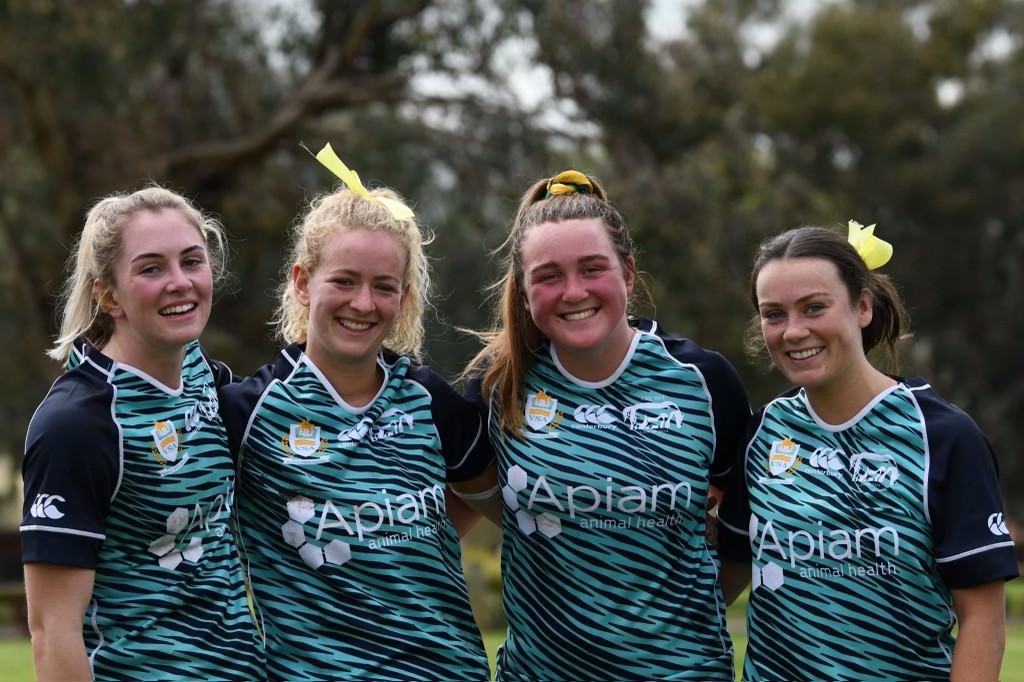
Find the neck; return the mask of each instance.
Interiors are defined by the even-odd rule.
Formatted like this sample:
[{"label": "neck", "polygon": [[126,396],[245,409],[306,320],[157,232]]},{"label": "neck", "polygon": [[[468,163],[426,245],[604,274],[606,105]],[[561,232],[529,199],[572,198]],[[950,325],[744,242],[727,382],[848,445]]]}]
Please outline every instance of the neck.
[{"label": "neck", "polygon": [[817,415],[828,424],[836,425],[845,423],[855,416],[880,394],[897,383],[865,361],[865,366],[848,376],[824,386],[805,389],[808,400]]},{"label": "neck", "polygon": [[583,381],[594,383],[607,379],[618,369],[629,350],[635,332],[624,318],[621,325],[614,330],[603,342],[592,348],[582,350],[554,348],[561,366],[573,376]]},{"label": "neck", "polygon": [[184,347],[162,351],[156,349],[143,347],[137,344],[127,343],[125,339],[115,333],[104,346],[101,350],[106,356],[119,363],[131,366],[145,373],[165,385],[176,390],[180,386],[184,352]]},{"label": "neck", "polygon": [[308,356],[327,379],[336,392],[348,404],[354,407],[362,407],[370,403],[376,396],[383,382],[383,371],[377,363],[376,356],[365,362],[349,364],[327,361],[307,352]]}]

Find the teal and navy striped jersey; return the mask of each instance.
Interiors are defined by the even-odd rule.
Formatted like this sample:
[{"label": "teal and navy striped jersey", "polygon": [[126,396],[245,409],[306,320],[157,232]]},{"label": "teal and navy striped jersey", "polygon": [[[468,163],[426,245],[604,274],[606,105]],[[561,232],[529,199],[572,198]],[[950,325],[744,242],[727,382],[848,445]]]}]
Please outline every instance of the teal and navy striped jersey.
[{"label": "teal and navy striped jersey", "polygon": [[187,348],[180,387],[173,390],[136,369],[116,363],[91,347],[80,348],[77,365],[56,381],[29,424],[24,463],[25,503],[21,532],[23,561],[94,569],[94,590],[83,622],[85,643],[96,680],[219,680],[246,681],[264,679],[263,647],[249,611],[237,547],[229,525],[234,493],[234,465],[229,454],[225,429],[218,413],[217,383],[231,379],[225,366],[206,360],[197,342]]},{"label": "teal and navy striped jersey", "polygon": [[251,379],[224,388],[221,406],[233,445],[241,452],[238,511],[245,555],[249,561],[253,594],[265,628],[270,676],[276,680],[487,680],[490,676],[487,658],[469,604],[457,534],[446,513],[445,484],[479,475],[493,459],[476,410],[435,374],[403,357],[381,357],[378,364],[385,378],[376,398],[363,408],[348,405],[298,345],[290,346]]},{"label": "teal and navy striped jersey", "polygon": [[970,418],[919,380],[903,381],[882,393],[846,424],[828,425],[815,414],[802,389],[794,389],[766,405],[753,421],[744,459],[745,478],[727,491],[720,513],[719,535],[723,556],[753,563],[752,589],[748,612],[748,644],[743,676],[748,680],[822,680],[865,681],[948,680],[956,621],[950,590],[1010,579],[1018,574],[1012,545],[1003,514],[994,455],[985,437]]},{"label": "teal and navy striped jersey", "polygon": [[520,437],[499,430],[500,405],[490,404],[489,435],[498,452],[499,481],[504,499],[502,570],[508,637],[498,656],[499,680],[733,680],[732,647],[726,628],[716,552],[707,542],[705,516],[710,483],[722,486],[750,408],[737,372],[721,355],[699,348],[694,342],[637,330],[624,362],[610,378],[598,383],[583,382],[566,372],[549,344],[536,354],[525,380],[525,430]]}]

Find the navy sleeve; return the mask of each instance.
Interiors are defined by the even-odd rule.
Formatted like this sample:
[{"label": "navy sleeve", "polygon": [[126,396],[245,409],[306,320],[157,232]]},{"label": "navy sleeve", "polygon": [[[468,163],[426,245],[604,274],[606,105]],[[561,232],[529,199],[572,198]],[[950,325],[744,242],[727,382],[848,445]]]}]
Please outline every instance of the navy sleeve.
[{"label": "navy sleeve", "polygon": [[670,353],[680,361],[697,366],[703,376],[711,401],[711,408],[715,429],[715,450],[710,474],[712,484],[723,489],[732,470],[736,451],[751,413],[747,393],[739,374],[730,362],[721,354],[701,348],[689,340],[668,338],[663,340]]},{"label": "navy sleeve", "polygon": [[927,426],[930,467],[928,486],[928,509],[932,523],[935,558],[944,580],[950,588],[965,588],[990,582],[1012,579],[1018,575],[1013,542],[1009,534],[1000,493],[995,455],[987,439],[969,416],[940,399],[925,397],[919,398]]},{"label": "navy sleeve", "polygon": [[442,450],[446,463],[448,481],[455,482],[468,480],[481,474],[493,461],[494,454],[484,429],[485,423],[477,406],[453,390],[450,385],[435,373],[421,367],[416,377],[426,388],[431,395],[432,416],[442,444]]},{"label": "navy sleeve", "polygon": [[711,467],[711,482],[721,488],[727,484],[726,479],[735,473],[742,473],[735,470],[736,453],[741,444],[745,427],[751,415],[749,401],[746,390],[737,371],[724,357],[717,353],[712,353],[708,356],[710,361],[705,374],[712,401],[712,408],[716,431],[715,457]]},{"label": "navy sleeve", "polygon": [[227,432],[230,452],[233,459],[238,462],[242,443],[253,412],[267,387],[273,380],[274,365],[264,365],[253,376],[218,386],[219,402],[219,411]]},{"label": "navy sleeve", "polygon": [[209,365],[213,374],[215,387],[219,389],[222,387],[240,379],[234,375],[229,366],[220,361],[211,359],[204,353],[204,357]]},{"label": "navy sleeve", "polygon": [[751,562],[751,539],[749,535],[749,524],[751,514],[746,473],[747,452],[763,416],[763,408],[747,419],[742,436],[737,445],[734,455],[734,466],[723,487],[723,500],[719,508],[717,524],[718,534],[718,549],[721,556],[736,561]]},{"label": "navy sleeve", "polygon": [[105,537],[105,521],[119,482],[121,458],[119,433],[111,415],[112,390],[107,384],[84,377],[80,371],[60,378],[38,408],[29,425],[22,468],[25,496],[20,531],[23,562],[64,565],[92,569],[96,566],[99,549]]}]

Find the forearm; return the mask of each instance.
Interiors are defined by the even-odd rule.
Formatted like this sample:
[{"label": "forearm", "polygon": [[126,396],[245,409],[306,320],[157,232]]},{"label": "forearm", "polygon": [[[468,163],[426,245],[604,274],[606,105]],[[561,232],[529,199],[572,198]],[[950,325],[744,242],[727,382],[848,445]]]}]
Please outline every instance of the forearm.
[{"label": "forearm", "polygon": [[83,638],[83,620],[92,592],[95,575],[93,570],[28,562],[24,566],[29,627],[36,676],[39,682],[56,682],[90,680],[92,676]]},{"label": "forearm", "polygon": [[445,492],[447,513],[450,520],[455,528],[459,538],[464,538],[479,520],[481,514],[461,499],[455,491],[447,487]]},{"label": "forearm", "polygon": [[502,522],[503,502],[497,486],[485,491],[470,492],[455,490],[456,493],[463,503],[473,509],[479,514],[500,527]]},{"label": "forearm", "polygon": [[750,583],[751,577],[751,564],[724,559],[721,563],[719,578],[721,588],[727,604],[732,604]]},{"label": "forearm", "polygon": [[952,682],[994,682],[998,681],[1005,645],[1005,597],[1003,581],[998,581],[973,587],[952,590],[953,602],[958,621],[958,634],[953,656],[950,678]]},{"label": "forearm", "polygon": [[80,628],[76,631],[44,629],[33,631],[31,640],[33,659],[38,682],[89,681],[92,676]]},{"label": "forearm", "polygon": [[967,622],[961,622],[954,651],[950,678],[951,682],[994,682],[998,680],[1005,647],[1005,625],[1000,618],[1000,623],[974,624]]},{"label": "forearm", "polygon": [[449,487],[464,503],[483,516],[500,527],[502,522],[503,501],[498,484],[496,463],[492,463],[485,471],[475,478],[466,481],[454,482],[449,483]]}]

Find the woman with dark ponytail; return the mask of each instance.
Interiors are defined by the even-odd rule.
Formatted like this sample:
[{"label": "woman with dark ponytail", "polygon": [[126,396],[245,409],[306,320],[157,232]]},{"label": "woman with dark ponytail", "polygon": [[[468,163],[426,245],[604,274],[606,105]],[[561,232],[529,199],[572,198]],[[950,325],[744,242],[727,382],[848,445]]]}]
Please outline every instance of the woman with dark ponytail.
[{"label": "woman with dark ponytail", "polygon": [[767,354],[772,364],[796,386],[762,408],[751,423],[739,463],[719,513],[719,544],[724,559],[722,583],[730,602],[752,579],[744,680],[997,680],[1004,646],[1004,583],[1018,573],[1000,497],[995,458],[988,441],[969,416],[943,399],[922,379],[907,380],[876,370],[866,354],[877,346],[886,350],[895,371],[897,344],[908,326],[903,304],[889,277],[875,271],[890,259],[893,247],[853,221],[847,238],[819,226],[793,229],[762,243],[751,272],[750,293],[756,315],[747,347]]}]

